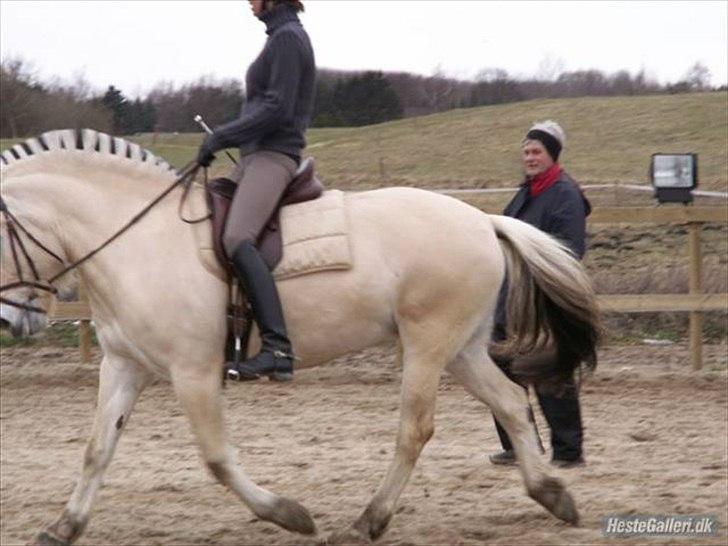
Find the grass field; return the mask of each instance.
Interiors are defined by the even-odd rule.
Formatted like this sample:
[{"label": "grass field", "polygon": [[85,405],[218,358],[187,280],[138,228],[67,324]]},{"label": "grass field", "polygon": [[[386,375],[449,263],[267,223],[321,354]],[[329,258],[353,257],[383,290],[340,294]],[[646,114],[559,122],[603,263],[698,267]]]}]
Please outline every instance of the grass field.
[{"label": "grass field", "polygon": [[[567,144],[561,160],[566,169],[581,183],[599,182],[646,183],[650,154],[657,152],[695,152],[699,154],[700,188],[726,191],[728,187],[728,92],[628,97],[594,97],[536,101],[458,110],[359,128],[322,128],[309,130],[306,154],[315,156],[319,174],[327,186],[345,189],[360,189],[393,185],[463,188],[500,187],[516,185],[520,177],[519,143],[528,127],[535,121],[549,118],[561,122],[567,134]],[[139,135],[130,138],[179,167],[194,158],[202,134]],[[229,160],[221,153],[212,170],[215,175],[229,170]],[[5,149],[14,142],[2,139],[0,148]]]}]

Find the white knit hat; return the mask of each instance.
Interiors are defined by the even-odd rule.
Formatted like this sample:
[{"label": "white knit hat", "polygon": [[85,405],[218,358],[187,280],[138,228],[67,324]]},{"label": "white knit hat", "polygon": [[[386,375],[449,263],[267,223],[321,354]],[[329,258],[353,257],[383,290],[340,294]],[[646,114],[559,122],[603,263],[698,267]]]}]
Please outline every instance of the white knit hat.
[{"label": "white knit hat", "polygon": [[[557,123],[551,120],[544,121],[535,123],[529,130],[523,141],[532,139],[541,140],[549,152],[556,160],[561,150],[564,146],[566,142],[565,134],[561,126]],[[533,134],[534,130],[539,133]]]},{"label": "white knit hat", "polygon": [[552,120],[547,120],[542,122],[538,122],[533,125],[530,130],[539,130],[547,133],[554,137],[560,143],[562,147],[566,145],[566,140],[565,133],[561,126],[556,122]]}]

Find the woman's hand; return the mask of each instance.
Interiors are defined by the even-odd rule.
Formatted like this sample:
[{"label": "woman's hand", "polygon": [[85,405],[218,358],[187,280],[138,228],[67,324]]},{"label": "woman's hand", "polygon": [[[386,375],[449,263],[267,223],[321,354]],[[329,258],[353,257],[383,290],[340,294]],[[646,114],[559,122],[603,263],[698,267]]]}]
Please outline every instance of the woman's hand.
[{"label": "woman's hand", "polygon": [[203,167],[209,167],[210,165],[216,158],[213,151],[212,140],[212,135],[208,135],[203,142],[200,147],[198,153],[197,159],[197,163]]}]

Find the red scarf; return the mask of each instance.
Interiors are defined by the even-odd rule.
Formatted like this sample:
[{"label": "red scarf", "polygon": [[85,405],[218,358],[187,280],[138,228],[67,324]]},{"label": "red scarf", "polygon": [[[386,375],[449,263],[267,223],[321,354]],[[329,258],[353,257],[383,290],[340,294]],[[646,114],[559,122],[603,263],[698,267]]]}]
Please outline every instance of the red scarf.
[{"label": "red scarf", "polygon": [[554,163],[549,169],[544,172],[533,177],[529,182],[529,195],[532,197],[536,197],[554,184],[558,180],[562,170],[558,163]]}]

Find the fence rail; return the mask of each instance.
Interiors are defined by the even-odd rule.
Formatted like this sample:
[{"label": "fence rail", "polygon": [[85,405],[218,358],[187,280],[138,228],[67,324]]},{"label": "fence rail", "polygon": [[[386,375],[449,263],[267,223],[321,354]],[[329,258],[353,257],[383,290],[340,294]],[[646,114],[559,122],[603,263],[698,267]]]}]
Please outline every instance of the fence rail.
[{"label": "fence rail", "polygon": [[[503,193],[514,193],[519,189],[516,187],[505,187],[503,188],[476,188],[454,189],[437,189],[431,190],[436,192],[457,197],[465,195],[473,196]],[[597,184],[583,184],[579,186],[584,190],[594,190],[601,189],[624,190],[655,193],[654,187],[650,185],[627,184],[615,183],[599,183]],[[724,192],[703,190],[694,190],[691,192],[694,196],[727,199],[728,199],[728,192]]]},{"label": "fence rail", "polygon": [[[598,295],[598,304],[604,313],[690,312],[689,341],[693,369],[702,369],[702,313],[706,311],[728,311],[728,293],[702,294],[702,260],[700,234],[703,223],[728,223],[728,207],[665,206],[661,207],[604,207],[595,209],[589,217],[589,224],[609,224],[660,223],[688,225],[687,251],[690,265],[689,294],[632,294]],[[80,320],[79,341],[82,360],[90,362],[91,338],[91,313],[81,288],[78,302],[62,302],[52,299],[49,311],[49,318],[59,320]],[[452,193],[467,202],[478,194],[447,190],[441,193]]]}]

